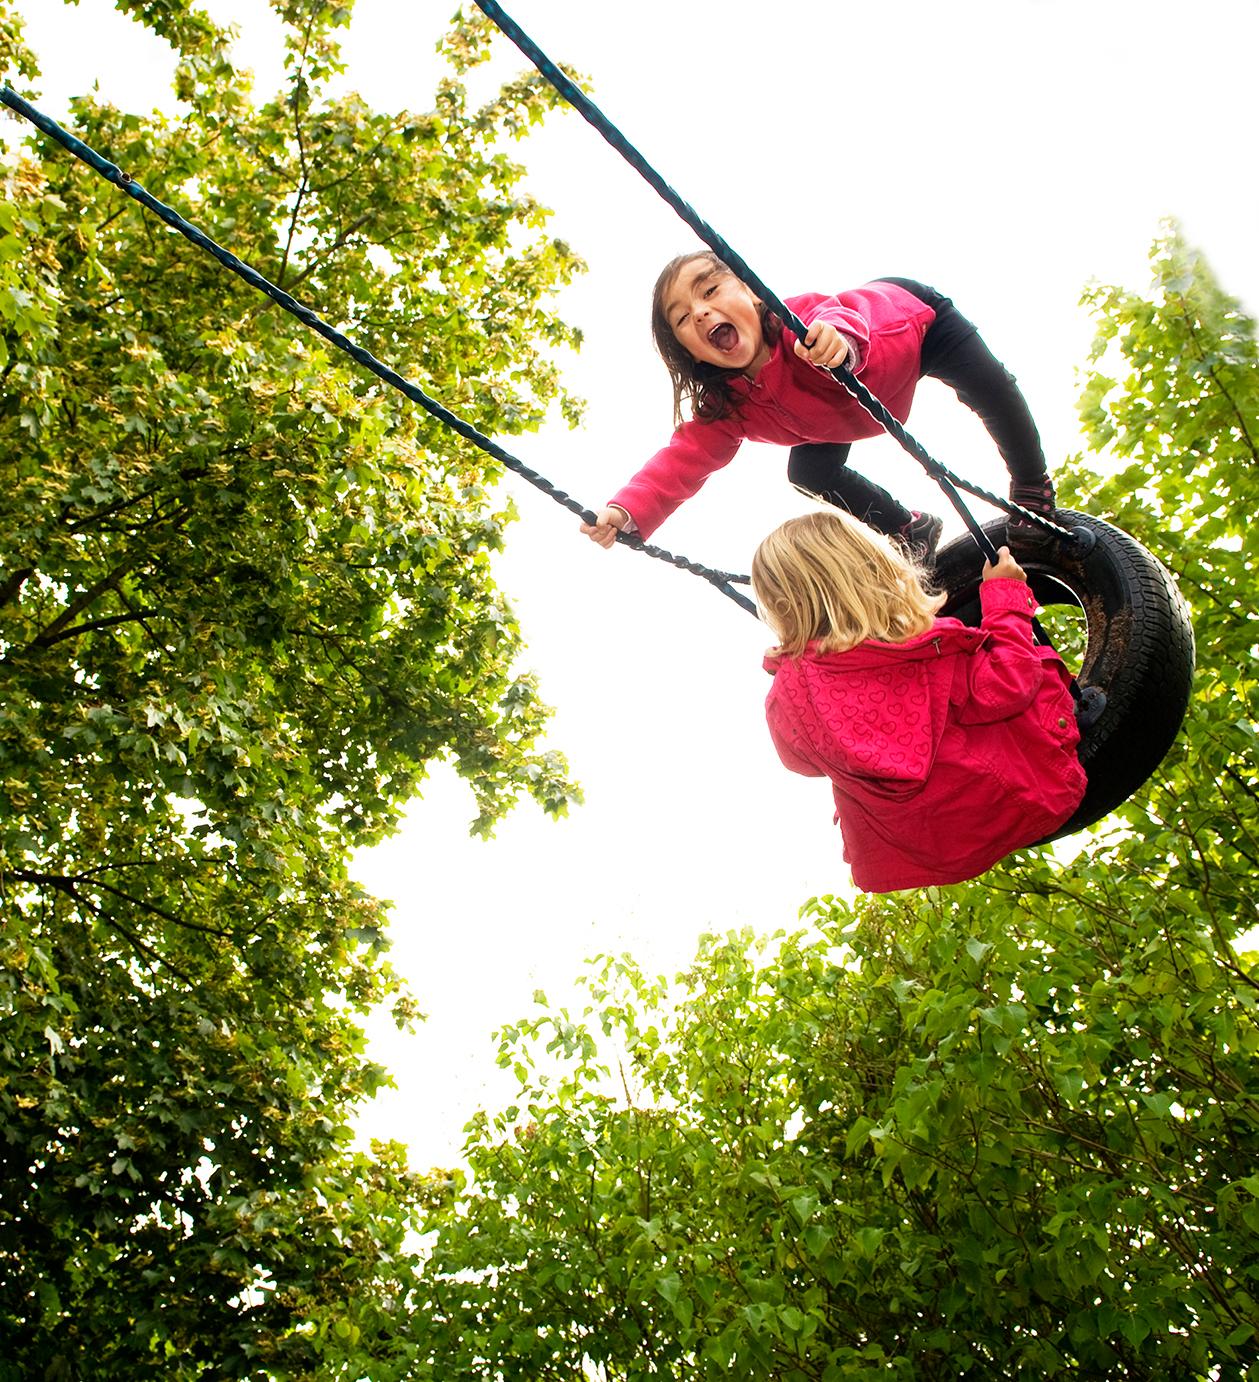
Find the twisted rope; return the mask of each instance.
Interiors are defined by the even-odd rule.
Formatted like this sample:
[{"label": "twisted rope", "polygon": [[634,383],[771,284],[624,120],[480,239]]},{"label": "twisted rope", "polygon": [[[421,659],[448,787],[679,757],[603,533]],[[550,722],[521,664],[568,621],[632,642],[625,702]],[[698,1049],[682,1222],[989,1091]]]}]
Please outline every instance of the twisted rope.
[{"label": "twisted rope", "polygon": [[[572,106],[638,172],[755,295],[803,342],[809,328],[752,270],[745,260],[671,187],[606,116],[494,0],[474,0],[477,5]],[[957,492],[963,490],[1034,526],[1063,538],[1074,539],[1074,533],[1041,515],[966,482],[938,462],[911,436],[895,416],[843,365],[828,371],[870,416],[884,428],[933,477],[958,512],[985,557],[995,562],[998,553]]]},{"label": "twisted rope", "polygon": [[[278,305],[433,416],[585,522],[595,523],[596,515],[558,487],[318,316],[315,312],[270,281],[143,188],[133,178],[6,87],[0,88],[0,100],[97,172]],[[748,583],[748,577],[713,569],[627,534],[617,534],[621,544],[702,577],[738,605],[755,615],[757,609],[751,600],[731,588],[731,583]]]}]

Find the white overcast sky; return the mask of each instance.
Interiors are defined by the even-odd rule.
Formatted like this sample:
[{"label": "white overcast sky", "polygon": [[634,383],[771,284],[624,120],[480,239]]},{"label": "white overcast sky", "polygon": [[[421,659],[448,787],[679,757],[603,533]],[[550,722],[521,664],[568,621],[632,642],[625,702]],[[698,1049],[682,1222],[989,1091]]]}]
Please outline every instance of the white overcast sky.
[{"label": "white overcast sky", "polygon": [[[1144,289],[1160,217],[1177,216],[1229,290],[1259,310],[1253,84],[1259,9],[1254,0],[1208,0],[1191,8],[1161,0],[879,0],[864,7],[806,0],[771,7],[734,0],[637,0],[621,7],[580,0],[514,0],[507,9],[550,55],[592,77],[598,104],[779,294],[846,288],[886,273],[915,277],[948,292],[1022,381],[1054,465],[1079,448],[1074,391],[1092,331],[1077,299],[1090,278]],[[665,973],[686,963],[702,930],[791,925],[806,898],[848,888],[825,783],[790,776],[775,758],[762,722],[764,630],[702,581],[627,551],[602,552],[580,538],[569,515],[513,477],[504,482],[521,512],[498,572],[517,609],[546,698],[557,708],[549,742],[566,753],[586,792],[586,805],[558,824],[523,806],[488,844],[467,838],[472,802],[453,774],[440,769],[396,838],[357,862],[364,883],[394,901],[394,956],[430,1017],[414,1037],[379,1028],[374,1044],[399,1085],[366,1114],[364,1130],[410,1141],[417,1166],[455,1160],[468,1116],[502,1092],[489,1033],[526,1012],[538,986],[563,1002],[587,955],[626,949]],[[557,424],[508,448],[595,508],[668,436],[670,391],[647,334],[649,292],[662,262],[695,244],[692,233],[584,122],[570,112],[511,149],[553,222],[590,264],[561,307],[587,339],[566,373],[590,407],[579,434]],[[91,89],[129,109],[170,108],[170,52],[99,0],[20,0],[44,72],[38,105],[64,121],[68,96]],[[715,566],[744,570],[760,537],[803,505],[784,482],[785,452],[750,446],[659,532],[660,543]],[[347,81],[378,108],[428,109],[439,66],[432,52],[454,0],[356,0]],[[923,385],[909,428],[950,467],[1000,490],[1005,476],[983,433],[945,388]],[[282,79],[278,30],[262,0],[207,0],[211,15],[240,25],[238,56],[267,97]],[[937,491],[891,441],[861,442],[853,460],[913,504],[939,509]],[[495,74],[519,72],[525,60],[503,39]]]}]

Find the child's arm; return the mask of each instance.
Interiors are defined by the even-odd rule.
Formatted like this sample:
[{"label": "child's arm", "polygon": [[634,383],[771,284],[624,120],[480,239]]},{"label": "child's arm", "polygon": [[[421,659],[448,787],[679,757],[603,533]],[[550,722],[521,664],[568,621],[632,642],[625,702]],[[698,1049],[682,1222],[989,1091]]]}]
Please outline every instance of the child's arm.
[{"label": "child's arm", "polygon": [[780,694],[777,685],[766,699],[767,724],[772,741],[782,763],[790,770],[806,776],[826,776],[825,771],[807,754],[809,736],[800,722],[798,712],[791,707],[788,697]]},{"label": "child's arm", "polygon": [[[738,450],[743,437],[734,419],[725,418],[710,422],[685,421],[675,432],[669,444],[655,455],[632,479],[615,494],[599,515],[596,525],[582,525],[581,531],[602,546],[609,547],[615,542],[615,532],[608,533],[609,527],[624,529],[630,521],[645,540],[671,513],[700,489],[710,474],[728,464]],[[614,514],[625,514],[625,523],[616,523]]]},{"label": "child's arm", "polygon": [[1024,572],[1005,547],[1000,548],[996,564],[985,561],[980,592],[982,613],[981,628],[989,636],[968,661],[967,698],[957,707],[957,722],[975,724],[1012,718],[1029,708],[1041,683],[1043,659],[1034,642],[1032,622],[1037,606]]}]

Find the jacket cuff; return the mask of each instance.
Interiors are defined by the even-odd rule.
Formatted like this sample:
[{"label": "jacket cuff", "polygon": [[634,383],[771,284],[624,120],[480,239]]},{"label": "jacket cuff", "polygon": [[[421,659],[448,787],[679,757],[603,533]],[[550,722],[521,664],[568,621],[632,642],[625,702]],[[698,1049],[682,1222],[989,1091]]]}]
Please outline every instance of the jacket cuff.
[{"label": "jacket cuff", "polygon": [[840,332],[848,348],[848,354],[843,362],[854,375],[859,373],[865,364],[866,350],[865,344],[857,337],[845,331]]},{"label": "jacket cuff", "polygon": [[659,513],[660,505],[655,495],[645,486],[639,486],[632,480],[607,501],[609,507],[617,507],[627,513],[638,534],[645,538],[659,526],[665,515]]},{"label": "jacket cuff", "polygon": [[981,608],[983,613],[1010,611],[1022,613],[1030,617],[1034,615],[1038,607],[1035,597],[1029,585],[1024,581],[1012,578],[993,578],[981,582],[980,590]]}]

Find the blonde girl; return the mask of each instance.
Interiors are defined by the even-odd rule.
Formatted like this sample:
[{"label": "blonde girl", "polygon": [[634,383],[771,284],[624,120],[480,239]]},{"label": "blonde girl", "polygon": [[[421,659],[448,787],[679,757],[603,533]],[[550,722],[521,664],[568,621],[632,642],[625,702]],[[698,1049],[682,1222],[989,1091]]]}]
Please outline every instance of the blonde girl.
[{"label": "blonde girl", "polygon": [[752,563],[752,584],[760,610],[778,642],[763,664],[775,679],[765,704],[771,737],[784,764],[795,772],[830,778],[846,858],[858,888],[874,892],[957,882],[980,874],[1012,851],[1047,837],[1074,813],[1087,783],[1075,750],[1079,740],[1066,670],[1056,652],[1033,641],[1034,596],[1007,546],[982,570],[980,627],[938,615],[944,599],[926,588],[922,572],[901,546],[842,513],[818,512],[791,520],[766,537]]}]

